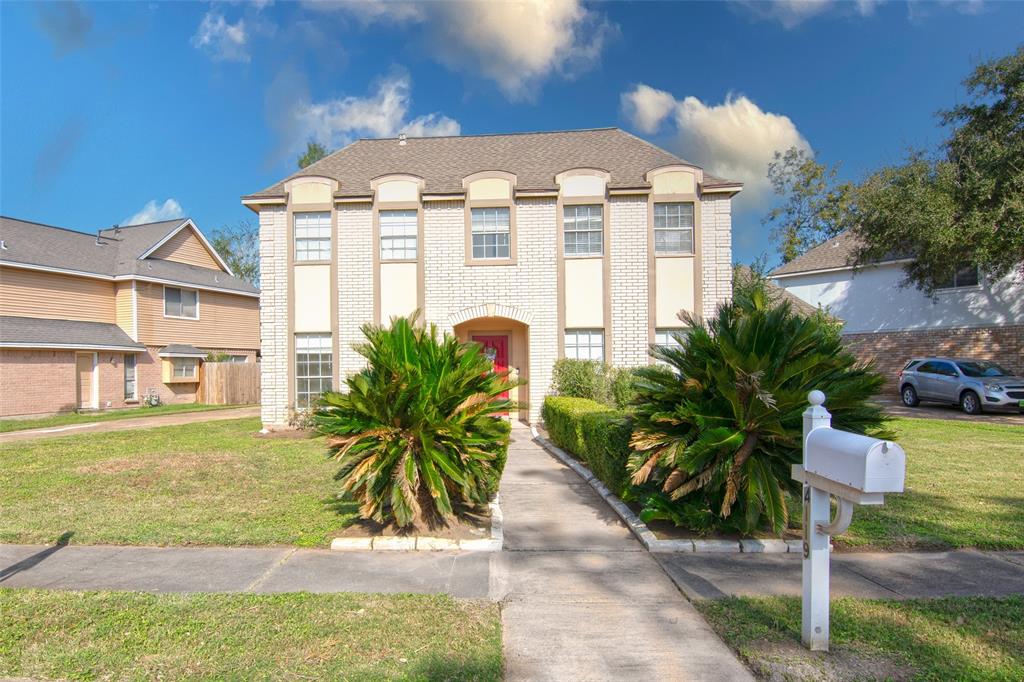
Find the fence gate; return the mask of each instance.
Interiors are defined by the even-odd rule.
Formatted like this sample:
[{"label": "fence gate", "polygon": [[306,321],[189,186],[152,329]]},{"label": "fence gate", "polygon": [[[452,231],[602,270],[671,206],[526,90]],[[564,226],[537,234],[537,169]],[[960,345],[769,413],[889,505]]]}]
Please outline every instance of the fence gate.
[{"label": "fence gate", "polygon": [[255,362],[238,363],[228,362],[205,362],[201,364],[198,402],[206,404],[257,404],[260,400],[260,364]]}]

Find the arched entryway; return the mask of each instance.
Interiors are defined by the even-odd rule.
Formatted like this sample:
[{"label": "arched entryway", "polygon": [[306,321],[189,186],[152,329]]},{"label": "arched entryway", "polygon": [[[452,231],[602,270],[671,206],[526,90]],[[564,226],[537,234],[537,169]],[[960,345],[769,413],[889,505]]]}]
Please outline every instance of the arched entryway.
[{"label": "arched entryway", "polygon": [[[504,365],[515,371],[521,381],[529,382],[529,336],[527,323],[511,317],[484,314],[484,315],[459,321],[454,324],[454,332],[459,339],[465,342],[475,341],[487,347],[495,357],[496,365]],[[518,387],[512,397],[518,403],[518,413],[509,416],[526,422],[529,414],[529,388],[525,384]]]}]

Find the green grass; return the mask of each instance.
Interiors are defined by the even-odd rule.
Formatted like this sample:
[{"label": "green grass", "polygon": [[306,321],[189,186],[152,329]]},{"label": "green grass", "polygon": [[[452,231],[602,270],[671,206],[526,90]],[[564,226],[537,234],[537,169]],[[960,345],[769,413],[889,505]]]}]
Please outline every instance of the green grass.
[{"label": "green grass", "polygon": [[978,680],[1024,680],[1024,596],[1005,598],[951,598],[932,600],[893,601],[846,599],[833,600],[831,612],[831,651],[827,654],[807,652],[800,643],[801,606],[798,598],[733,598],[695,603],[718,633],[762,679],[815,680],[823,679]]},{"label": "green grass", "polygon": [[891,424],[897,433],[896,440],[905,450],[907,457],[907,475],[904,493],[887,495],[883,507],[857,507],[849,532],[834,539],[841,546],[855,546],[894,550],[908,549],[975,548],[1001,550],[1024,548],[1024,428],[1019,426],[922,419],[897,419]]},{"label": "green grass", "polygon": [[164,415],[238,408],[238,405],[212,405],[192,403],[184,404],[168,404],[155,407],[144,407],[88,412],[74,412],[36,418],[14,419],[0,419],[0,433],[23,430],[47,428],[61,426]]},{"label": "green grass", "polygon": [[280,545],[320,546],[355,519],[354,504],[335,501],[338,485],[332,480],[338,464],[327,459],[322,439],[263,439],[255,437],[260,420],[254,418],[52,438],[0,444],[0,543],[48,543],[69,532],[71,543],[169,545]]},{"label": "green grass", "polygon": [[0,589],[0,676],[57,679],[194,679],[239,680],[263,679],[428,680],[501,680],[502,670],[499,605],[483,601],[464,601],[441,595],[282,594],[278,595],[236,594],[162,595],[116,592],[70,592]]}]

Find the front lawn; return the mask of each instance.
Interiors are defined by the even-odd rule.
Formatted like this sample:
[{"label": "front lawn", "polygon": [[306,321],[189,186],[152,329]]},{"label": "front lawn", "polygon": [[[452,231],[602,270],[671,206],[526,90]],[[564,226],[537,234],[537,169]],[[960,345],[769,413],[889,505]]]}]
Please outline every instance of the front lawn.
[{"label": "front lawn", "polygon": [[711,625],[761,679],[814,680],[1024,680],[1024,597],[999,598],[968,597],[902,601],[839,599],[831,601],[831,653],[810,653],[800,644],[801,606],[799,598],[732,598],[694,603]]},{"label": "front lawn", "polygon": [[80,435],[0,444],[0,543],[48,543],[69,532],[71,543],[170,545],[278,545],[320,546],[355,519],[355,505],[334,500],[339,487],[332,479],[338,465],[328,459],[322,439],[257,438],[255,433],[260,427],[259,419],[251,418],[126,431]]},{"label": "front lawn", "polygon": [[883,507],[857,507],[849,532],[834,539],[839,546],[868,546],[885,550],[959,548],[972,547],[997,550],[1024,549],[1024,428],[1019,426],[922,419],[897,419],[891,423],[897,433],[896,440],[907,452],[907,476],[904,494],[887,495]]},{"label": "front lawn", "polygon": [[242,407],[238,405],[215,405],[191,403],[167,404],[154,407],[142,407],[89,412],[72,412],[36,418],[6,419],[0,420],[0,433],[23,430],[48,428],[60,426],[90,423],[173,414],[230,409]]},{"label": "front lawn", "polygon": [[444,595],[282,594],[278,595],[226,594],[160,595],[120,592],[76,592],[0,589],[0,677],[63,679],[187,679],[501,680],[502,664],[499,605],[483,601],[457,600]]}]

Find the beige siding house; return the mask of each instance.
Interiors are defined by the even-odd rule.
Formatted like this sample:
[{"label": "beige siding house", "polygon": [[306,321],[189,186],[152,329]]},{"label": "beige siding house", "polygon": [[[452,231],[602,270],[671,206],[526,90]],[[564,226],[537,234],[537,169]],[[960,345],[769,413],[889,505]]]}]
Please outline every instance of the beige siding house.
[{"label": "beige siding house", "polygon": [[52,413],[77,409],[99,409],[137,405],[149,394],[158,395],[163,402],[194,402],[202,360],[210,351],[228,354],[238,361],[255,362],[259,347],[259,291],[233,275],[194,223],[184,219],[100,231],[91,234],[6,217],[0,218],[0,416]]},{"label": "beige siding house", "polygon": [[498,366],[514,368],[527,383],[519,391],[520,419],[535,422],[550,385],[553,363],[560,357],[599,359],[624,367],[648,363],[648,347],[682,326],[677,314],[683,309],[703,317],[731,295],[731,199],[741,188],[617,128],[546,133],[360,140],[269,188],[243,198],[243,203],[259,214],[261,247],[262,417],[268,429],[285,425],[293,412],[364,365],[354,346],[362,341],[360,325],[420,311],[424,321],[488,348]]}]

